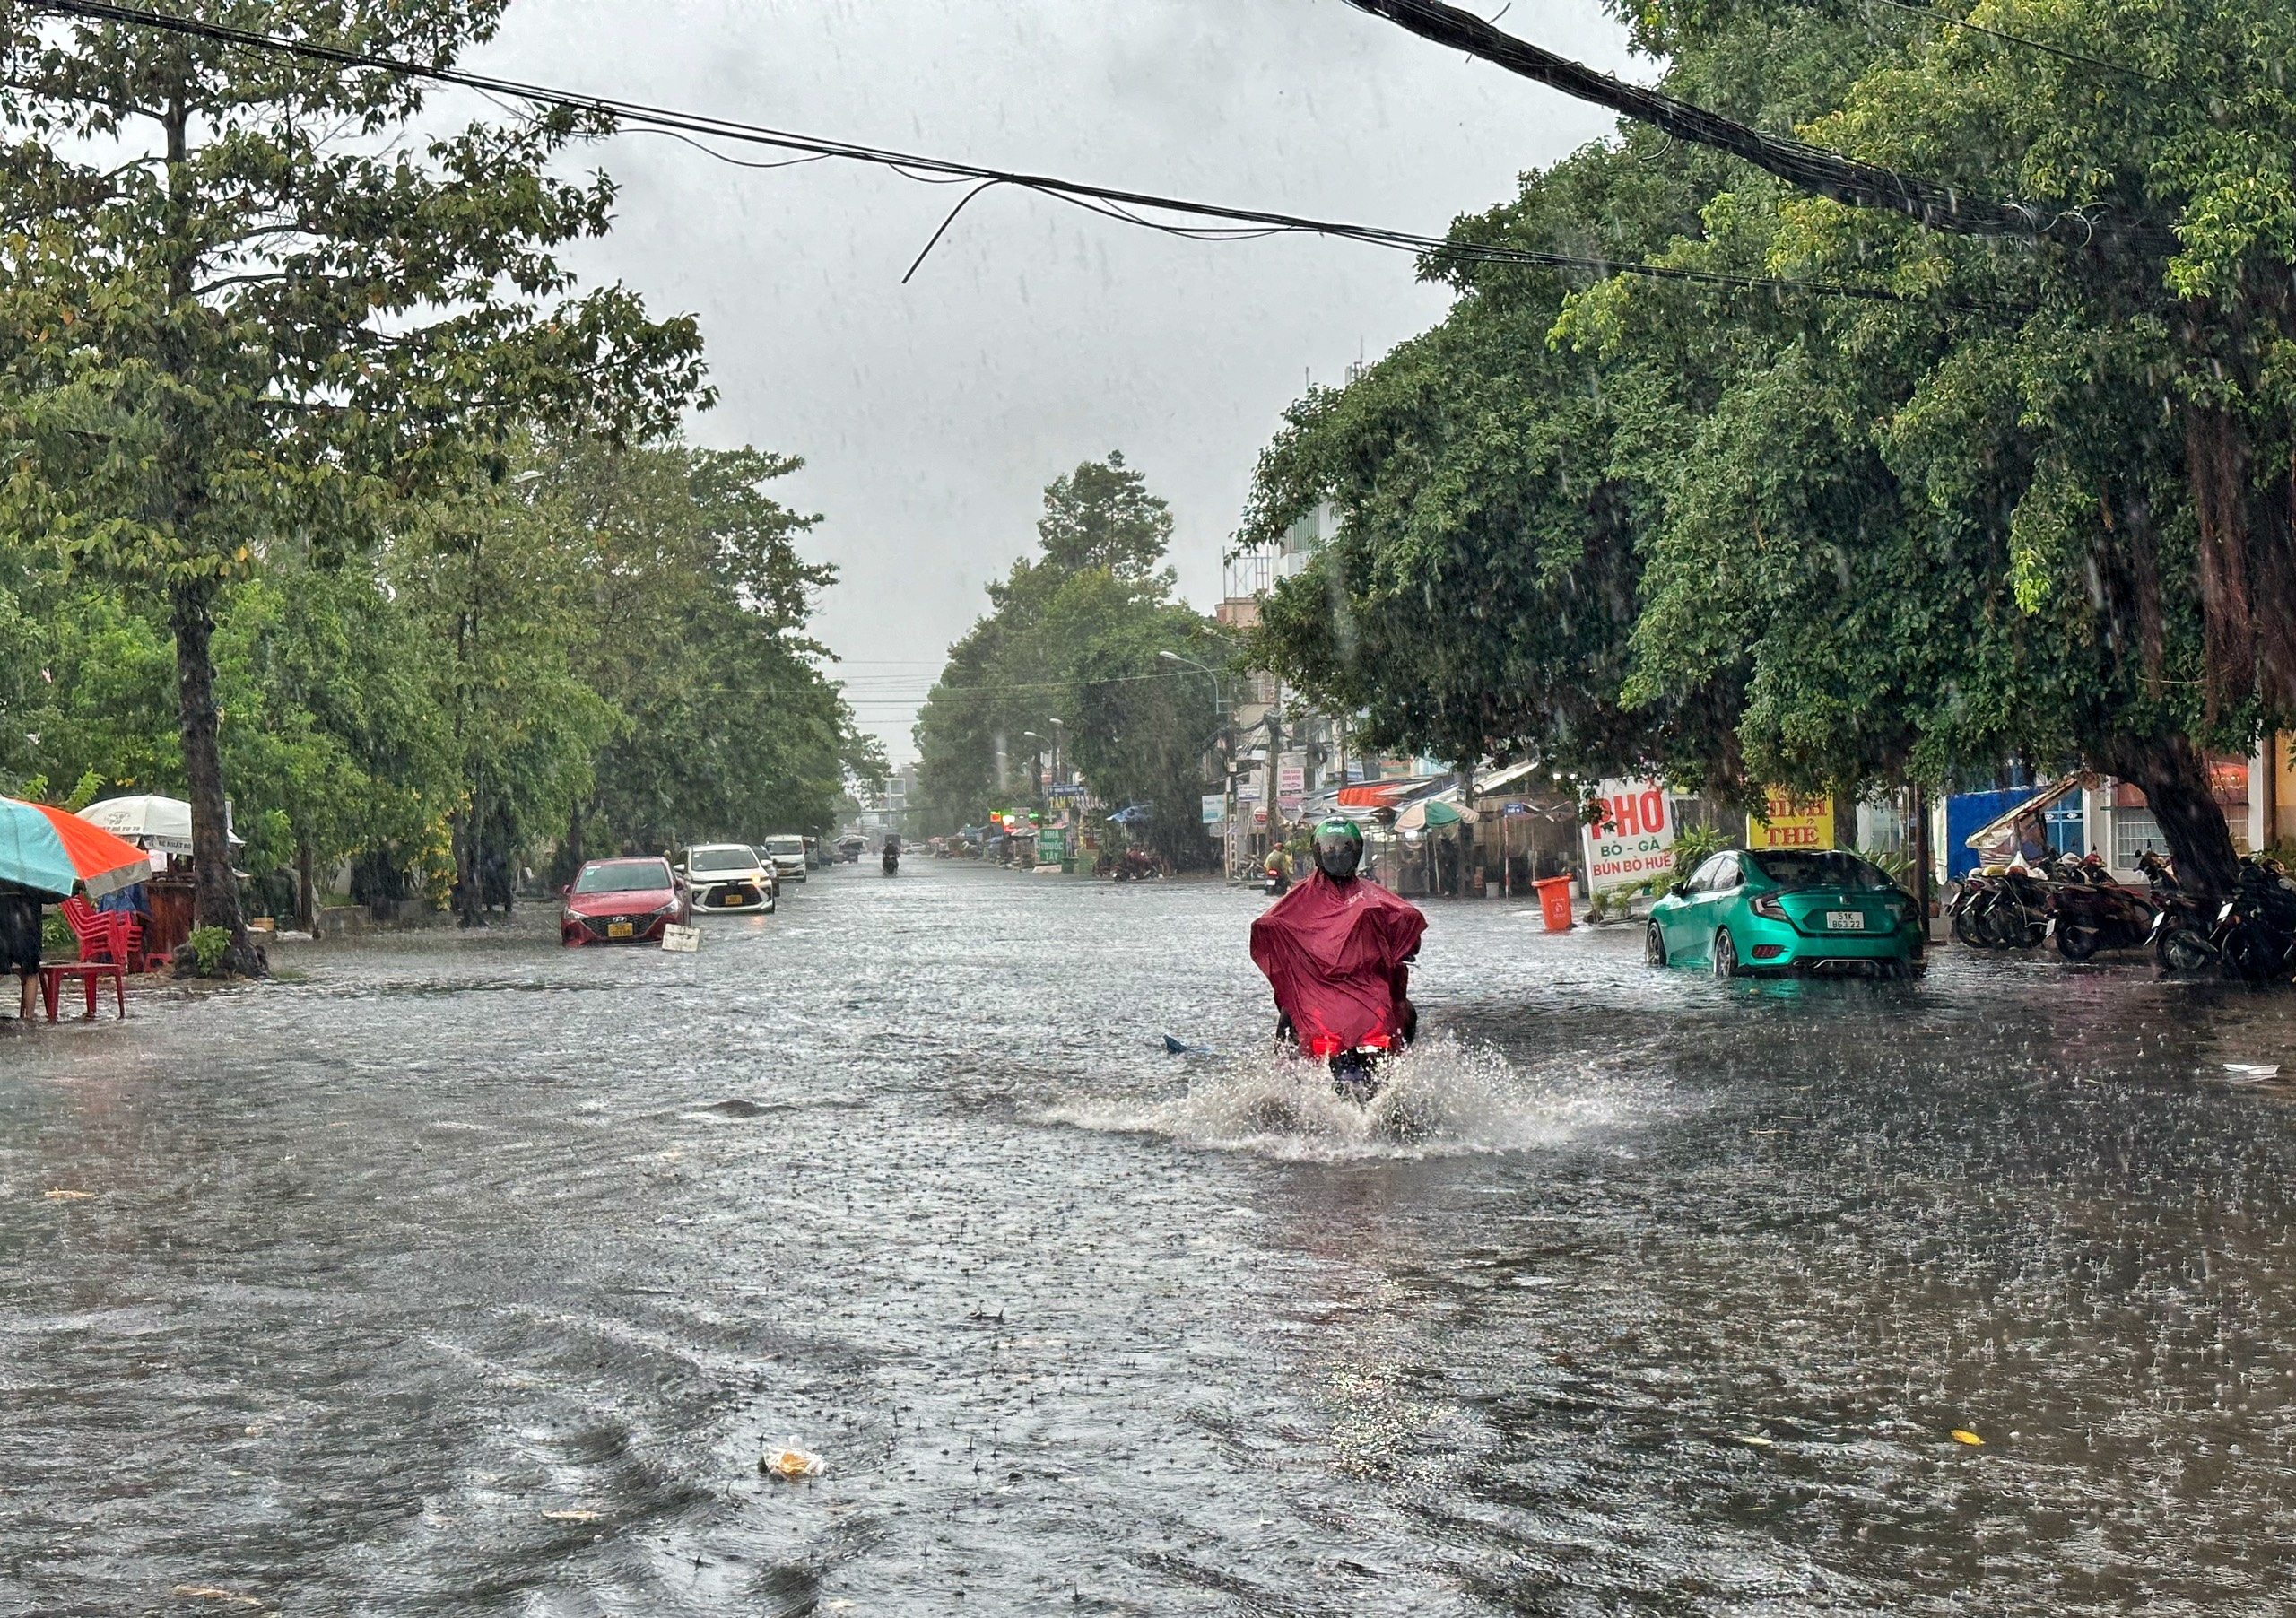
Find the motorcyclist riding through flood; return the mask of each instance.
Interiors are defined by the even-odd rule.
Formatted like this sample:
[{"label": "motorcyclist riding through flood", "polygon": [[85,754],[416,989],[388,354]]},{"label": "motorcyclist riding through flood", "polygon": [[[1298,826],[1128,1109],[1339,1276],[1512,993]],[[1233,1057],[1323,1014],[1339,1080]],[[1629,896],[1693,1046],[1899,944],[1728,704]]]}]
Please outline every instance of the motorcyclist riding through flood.
[{"label": "motorcyclist riding through flood", "polygon": [[1318,824],[1313,835],[1314,869],[1252,925],[1251,954],[1270,982],[1280,1014],[1276,1038],[1312,1060],[1328,1065],[1339,1093],[1367,1102],[1378,1090],[1378,1063],[1415,1037],[1418,1016],[1408,997],[1409,963],[1415,958],[1427,921],[1418,909],[1359,874],[1365,846],[1359,826],[1336,817]]}]

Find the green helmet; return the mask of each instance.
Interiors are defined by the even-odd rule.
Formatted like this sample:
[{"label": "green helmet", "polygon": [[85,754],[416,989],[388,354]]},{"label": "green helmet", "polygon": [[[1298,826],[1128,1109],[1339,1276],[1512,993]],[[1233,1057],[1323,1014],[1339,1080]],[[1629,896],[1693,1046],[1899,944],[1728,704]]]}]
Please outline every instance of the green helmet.
[{"label": "green helmet", "polygon": [[1313,847],[1317,867],[1335,881],[1349,881],[1357,874],[1365,848],[1362,831],[1353,822],[1340,816],[1321,822],[1313,832]]}]

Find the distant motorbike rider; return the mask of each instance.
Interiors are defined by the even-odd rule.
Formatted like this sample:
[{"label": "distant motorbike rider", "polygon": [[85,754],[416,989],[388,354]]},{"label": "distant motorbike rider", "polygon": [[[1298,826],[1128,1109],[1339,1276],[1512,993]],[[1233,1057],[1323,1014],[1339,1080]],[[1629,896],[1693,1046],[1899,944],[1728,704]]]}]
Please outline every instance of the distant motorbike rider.
[{"label": "distant motorbike rider", "polygon": [[1359,874],[1365,845],[1360,827],[1341,817],[1319,823],[1313,835],[1314,869],[1252,924],[1251,956],[1270,981],[1280,1015],[1276,1035],[1318,1059],[1338,1059],[1361,1052],[1396,1048],[1416,1037],[1417,1014],[1408,997],[1409,963],[1415,959],[1427,920],[1418,909]]},{"label": "distant motorbike rider", "polygon": [[888,875],[894,874],[897,871],[902,851],[902,846],[899,835],[888,835],[883,846],[881,865],[883,874]]},{"label": "distant motorbike rider", "polygon": [[1292,883],[1292,861],[1288,849],[1280,845],[1269,852],[1265,864],[1265,891],[1272,895],[1280,897],[1289,892]]}]

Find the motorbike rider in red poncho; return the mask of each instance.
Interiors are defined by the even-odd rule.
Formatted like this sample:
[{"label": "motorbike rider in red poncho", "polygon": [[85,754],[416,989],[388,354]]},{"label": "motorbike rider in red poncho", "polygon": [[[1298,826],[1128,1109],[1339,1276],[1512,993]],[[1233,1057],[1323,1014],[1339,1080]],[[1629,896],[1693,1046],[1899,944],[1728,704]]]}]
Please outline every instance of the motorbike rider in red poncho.
[{"label": "motorbike rider in red poncho", "polygon": [[1253,923],[1251,957],[1270,981],[1281,1016],[1276,1034],[1314,1059],[1330,1062],[1337,1086],[1367,1100],[1378,1086],[1373,1067],[1380,1057],[1411,1041],[1418,1020],[1407,995],[1410,961],[1415,959],[1427,920],[1417,908],[1358,874],[1364,847],[1361,831],[1351,821],[1335,818],[1318,826],[1314,835],[1314,870]]}]

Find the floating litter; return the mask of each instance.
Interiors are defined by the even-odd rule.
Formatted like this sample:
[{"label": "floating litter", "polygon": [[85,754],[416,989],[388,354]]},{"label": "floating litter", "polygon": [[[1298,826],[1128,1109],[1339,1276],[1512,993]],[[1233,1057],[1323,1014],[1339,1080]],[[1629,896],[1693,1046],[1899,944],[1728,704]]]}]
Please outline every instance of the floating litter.
[{"label": "floating litter", "polygon": [[1513,1278],[1511,1284],[1524,1288],[1544,1288],[1561,1284],[1559,1277],[1541,1275],[1518,1275]]},{"label": "floating litter", "polygon": [[45,1200],[61,1202],[91,1199],[95,1194],[88,1191],[59,1188],[48,1191],[45,1195]]},{"label": "floating litter", "polygon": [[798,1447],[793,1437],[780,1448],[769,1450],[761,1459],[759,1466],[761,1472],[769,1475],[787,1479],[820,1475],[825,1467],[822,1457]]},{"label": "floating litter", "polygon": [[1752,1434],[1732,1434],[1735,1441],[1750,1446],[1761,1448],[1774,1448],[1774,1440],[1765,1436]]},{"label": "floating litter", "polygon": [[2267,1078],[2278,1076],[2283,1069],[2280,1064],[2268,1064],[2224,1063],[2223,1067],[2227,1073],[2248,1077]]},{"label": "floating litter", "polygon": [[1972,1431],[1963,1429],[1956,1429],[1952,1431],[1951,1436],[1957,1441],[1966,1446],[1981,1447],[1987,1441]]},{"label": "floating litter", "polygon": [[599,1520],[602,1514],[596,1510],[587,1509],[569,1509],[563,1510],[546,1511],[541,1514],[544,1520],[569,1522],[592,1522]]},{"label": "floating litter", "polygon": [[264,1605],[260,1599],[213,1587],[188,1585],[173,1586],[173,1594],[184,1597],[223,1602],[238,1605],[259,1608]]}]

